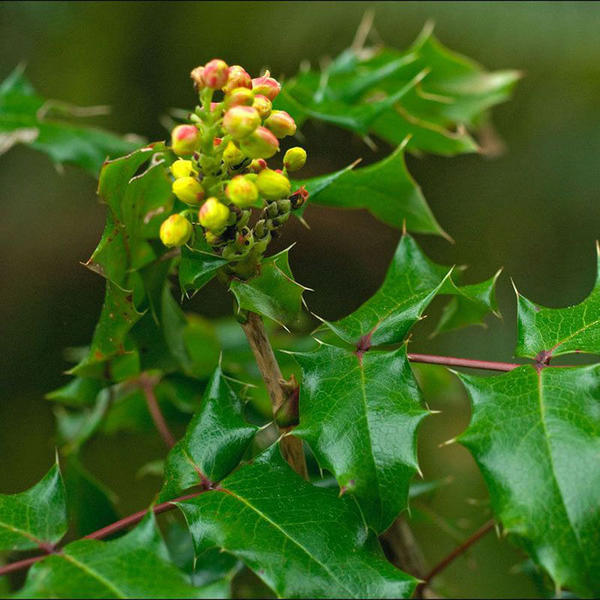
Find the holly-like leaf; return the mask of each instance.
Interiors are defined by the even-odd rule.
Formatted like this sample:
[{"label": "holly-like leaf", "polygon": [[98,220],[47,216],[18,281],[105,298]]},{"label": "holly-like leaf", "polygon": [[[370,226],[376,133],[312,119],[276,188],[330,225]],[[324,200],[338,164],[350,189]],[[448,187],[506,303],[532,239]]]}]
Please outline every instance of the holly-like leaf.
[{"label": "holly-like leaf", "polygon": [[264,260],[257,275],[247,280],[232,279],[229,290],[235,295],[239,309],[249,310],[265,316],[282,325],[292,324],[298,319],[301,309],[302,294],[307,288],[299,284],[294,279],[289,264],[289,248]]},{"label": "holly-like leaf", "polygon": [[281,458],[279,447],[275,445],[222,481],[218,488],[177,504],[184,514],[193,537],[197,554],[215,546],[238,557],[281,597],[344,598],[409,598],[415,588],[416,580],[387,562],[365,524],[354,501],[348,497],[339,498],[336,491],[317,487],[301,479]]},{"label": "holly-like leaf", "polygon": [[571,368],[543,368],[539,370],[530,365],[524,365],[508,373],[488,378],[460,375],[472,400],[473,412],[470,426],[458,439],[474,455],[488,486],[494,510],[506,531],[515,535],[539,564],[547,570],[559,588],[565,586],[580,594],[594,596],[600,594],[600,378],[600,365]]},{"label": "holly-like leaf", "polygon": [[571,353],[583,353],[600,354],[600,246],[597,246],[597,268],[596,281],[593,289],[587,298],[579,304],[570,307],[558,309],[542,307],[531,302],[517,292],[518,306],[518,342],[516,352],[517,356],[533,358],[543,352],[543,359]]},{"label": "holly-like leaf", "polygon": [[83,115],[91,110],[72,106],[61,102],[47,100],[38,95],[24,75],[22,68],[18,67],[0,84],[0,154],[6,151],[19,142],[45,153],[58,165],[66,163],[81,167],[96,178],[106,157],[117,157],[132,151],[143,143],[142,138],[131,140],[94,127],[79,125],[64,119]]},{"label": "holly-like leaf", "polygon": [[37,548],[47,549],[55,545],[65,535],[67,528],[67,516],[64,484],[60,472],[58,464],[55,464],[43,478],[34,486],[23,492],[15,494],[0,494],[0,550],[27,550]]},{"label": "holly-like leaf", "polygon": [[214,254],[201,233],[197,230],[193,247],[187,246],[183,246],[181,250],[181,261],[179,267],[179,280],[181,288],[183,292],[197,291],[209,282],[216,275],[220,268],[227,264],[229,261],[222,257]]},{"label": "holly-like leaf", "polygon": [[68,544],[60,553],[54,554],[35,564],[29,572],[25,585],[14,597],[21,598],[199,598],[201,593],[190,584],[188,578],[169,561],[167,550],[157,528],[153,515],[149,514],[133,531],[114,541],[104,542],[91,539],[85,539]]},{"label": "holly-like leaf", "polygon": [[184,490],[197,485],[205,485],[220,481],[238,465],[257,429],[243,419],[241,404],[224,377],[219,366],[214,373],[206,388],[200,409],[189,424],[184,438],[178,442],[168,455],[165,470],[165,482],[160,495],[160,502],[176,497]]},{"label": "holly-like leaf", "polygon": [[125,347],[125,339],[129,331],[142,315],[134,305],[132,293],[119,287],[107,280],[105,298],[100,317],[95,329],[88,356],[72,369],[68,373],[86,377],[102,377],[104,373],[104,367],[109,360],[118,355],[125,355],[128,351]]},{"label": "holly-like leaf", "polygon": [[354,169],[344,169],[338,172],[298,182],[294,182],[294,186],[304,185],[309,193],[309,201],[321,205],[340,208],[365,209],[384,222],[396,228],[406,227],[410,231],[447,236],[434,217],[419,187],[409,173],[405,163],[404,151],[407,140],[383,160],[367,167]]},{"label": "holly-like leaf", "polygon": [[323,120],[363,135],[370,132],[395,145],[400,145],[407,135],[411,136],[408,148],[446,155],[476,151],[479,147],[466,128],[473,129],[485,120],[486,111],[492,106],[507,99],[520,75],[517,71],[487,72],[474,62],[447,49],[434,38],[431,27],[427,26],[414,44],[405,53],[390,48],[346,50],[320,73],[312,70],[305,71],[287,82],[276,101],[277,107],[288,111],[300,125],[308,118]]},{"label": "holly-like leaf", "polygon": [[47,394],[45,397],[50,400],[73,407],[90,406],[94,404],[99,393],[103,386],[101,382],[96,379],[75,377],[70,382],[54,391]]},{"label": "holly-like leaf", "polygon": [[342,491],[353,494],[357,499],[367,522],[377,532],[384,531],[407,505],[409,483],[418,468],[416,453],[416,429],[428,412],[422,408],[420,393],[409,364],[404,346],[392,352],[369,351],[357,352],[322,344],[315,352],[293,354],[302,368],[302,383],[300,387],[300,424],[293,430],[295,435],[307,441],[321,466],[334,474]]}]

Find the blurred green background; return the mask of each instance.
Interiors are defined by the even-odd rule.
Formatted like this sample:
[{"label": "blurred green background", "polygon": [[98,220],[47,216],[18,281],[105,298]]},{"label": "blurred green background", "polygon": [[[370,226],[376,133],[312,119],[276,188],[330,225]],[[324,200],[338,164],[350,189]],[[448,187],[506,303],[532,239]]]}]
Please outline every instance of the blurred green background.
[{"label": "blurred green background", "polygon": [[[143,2],[131,3],[5,2],[0,5],[0,79],[24,60],[29,77],[41,95],[83,105],[111,104],[113,113],[95,122],[116,132],[135,132],[153,140],[167,138],[160,121],[169,107],[191,107],[196,101],[187,75],[191,68],[216,56],[245,66],[253,75],[268,66],[275,76],[293,76],[304,58],[317,65],[322,56],[334,56],[350,44],[365,9],[375,11],[375,35],[399,49],[411,44],[428,18],[435,20],[437,37],[452,49],[472,57],[489,69],[516,68],[525,72],[512,100],[493,111],[493,121],[506,145],[506,153],[495,159],[478,156],[409,158],[409,165],[439,221],[457,243],[420,235],[418,240],[436,262],[470,265],[467,282],[488,278],[501,265],[506,270],[499,283],[499,300],[504,319],[428,341],[428,323],[415,332],[411,350],[510,361],[515,343],[515,305],[509,277],[528,298],[551,307],[577,303],[590,291],[595,276],[595,246],[600,218],[600,4],[571,2],[321,2]],[[53,460],[53,416],[43,394],[65,382],[63,348],[88,344],[101,306],[105,282],[79,264],[91,254],[103,229],[104,211],[95,198],[95,181],[69,166],[60,176],[46,157],[19,146],[0,158],[0,334],[0,493],[16,492],[37,482]],[[298,241],[290,257],[297,280],[316,290],[306,297],[312,310],[323,317],[338,318],[360,305],[380,284],[400,234],[362,212],[341,212],[310,207],[306,214],[311,230],[290,223],[280,245]],[[469,418],[469,405],[457,381],[438,368],[429,370],[425,391],[429,405],[444,412],[426,422],[420,434],[420,455],[426,479],[453,476],[452,482],[412,514],[430,567],[489,516],[486,490],[469,454],[459,446],[437,446],[463,430]],[[523,554],[491,534],[446,572],[440,581],[447,596],[532,597],[540,594],[531,579],[520,571]],[[107,440],[94,440],[84,452],[85,465],[119,495],[119,509],[125,513],[146,506],[159,480],[134,476],[141,465],[164,454],[157,436],[121,433]],[[374,153],[352,134],[327,126],[310,124],[303,129],[310,158],[306,176],[340,168],[361,156],[366,165],[390,152],[384,144]],[[210,316],[229,314],[232,303],[217,285],[212,285],[188,307]]]}]

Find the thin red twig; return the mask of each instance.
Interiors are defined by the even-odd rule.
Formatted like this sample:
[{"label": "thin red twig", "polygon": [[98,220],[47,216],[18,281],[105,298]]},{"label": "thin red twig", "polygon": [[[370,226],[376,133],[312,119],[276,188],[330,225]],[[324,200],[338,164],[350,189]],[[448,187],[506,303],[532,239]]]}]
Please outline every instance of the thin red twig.
[{"label": "thin red twig", "polygon": [[175,439],[170,430],[159,407],[154,391],[157,381],[150,377],[142,375],[139,379],[139,384],[144,394],[149,412],[158,431],[166,446],[170,449],[175,445]]},{"label": "thin red twig", "polygon": [[507,372],[523,365],[516,363],[489,361],[443,356],[409,353],[407,358],[413,362],[431,364],[435,364],[453,367],[464,367],[478,369]]}]

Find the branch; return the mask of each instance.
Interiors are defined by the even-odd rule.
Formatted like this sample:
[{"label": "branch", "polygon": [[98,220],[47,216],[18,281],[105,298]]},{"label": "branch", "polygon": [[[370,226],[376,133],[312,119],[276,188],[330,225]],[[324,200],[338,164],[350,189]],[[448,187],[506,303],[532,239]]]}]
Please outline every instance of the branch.
[{"label": "branch", "polygon": [[169,428],[158,404],[154,391],[155,386],[158,382],[158,379],[147,374],[141,374],[138,380],[139,385],[144,394],[149,412],[158,431],[166,446],[170,449],[175,445],[175,439]]},{"label": "branch", "polygon": [[[194,493],[185,495],[163,503],[156,505],[149,509],[142,510],[137,512],[83,537],[82,539],[94,539],[98,540],[109,536],[141,521],[146,514],[150,510],[156,515],[176,508],[175,503],[187,500],[195,497],[209,490],[204,489]],[[48,552],[41,555],[11,563],[0,567],[0,576],[16,571],[24,569],[49,556],[53,552]]]},{"label": "branch", "polygon": [[465,367],[474,369],[478,369],[508,372],[522,365],[523,364],[470,359],[432,355],[408,353],[408,359],[413,362],[421,363],[442,365],[452,367]]},{"label": "branch", "polygon": [[[289,391],[285,390],[285,383],[264,327],[262,319],[258,314],[248,311],[246,322],[241,325],[245,333],[271,400],[273,415],[277,418],[278,413],[287,403]],[[292,436],[287,435],[282,437],[281,442],[282,454],[295,471],[301,475],[304,479],[308,479],[307,467],[301,440]]]},{"label": "branch", "polygon": [[425,577],[422,583],[419,584],[416,591],[416,597],[420,597],[425,587],[427,587],[431,579],[447,568],[453,561],[487,533],[493,529],[495,524],[494,519],[491,519],[482,526],[466,540],[456,548],[433,568]]}]

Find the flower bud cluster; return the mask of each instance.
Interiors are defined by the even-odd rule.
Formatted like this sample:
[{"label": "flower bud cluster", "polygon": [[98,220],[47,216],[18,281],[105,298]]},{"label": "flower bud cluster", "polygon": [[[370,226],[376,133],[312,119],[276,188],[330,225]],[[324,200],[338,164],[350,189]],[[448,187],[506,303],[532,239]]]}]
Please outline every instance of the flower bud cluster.
[{"label": "flower bud cluster", "polygon": [[[186,123],[178,125],[171,131],[171,149],[178,158],[169,166],[173,193],[186,207],[178,214],[171,215],[162,225],[159,236],[166,246],[177,247],[187,243],[193,235],[202,235],[215,252],[233,261],[231,271],[235,274],[247,273],[257,266],[271,239],[288,219],[291,211],[301,207],[308,195],[304,188],[293,192],[288,174],[301,169],[307,160],[304,148],[294,147],[286,151],[280,168],[269,168],[267,161],[280,152],[280,139],[296,134],[296,123],[286,111],[273,109],[273,102],[280,92],[282,86],[268,73],[254,79],[239,65],[228,66],[222,59],[214,59],[196,68],[190,74],[201,101]],[[259,211],[257,222],[250,226],[253,207]]]}]

